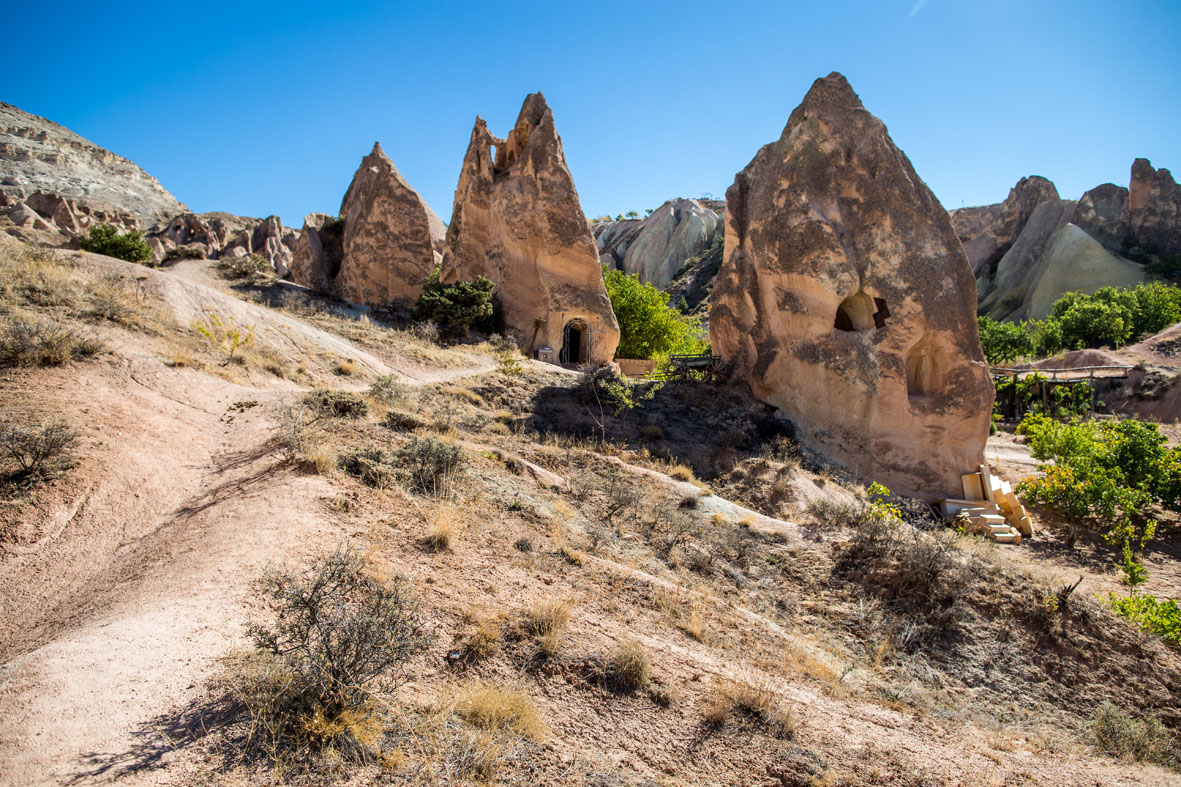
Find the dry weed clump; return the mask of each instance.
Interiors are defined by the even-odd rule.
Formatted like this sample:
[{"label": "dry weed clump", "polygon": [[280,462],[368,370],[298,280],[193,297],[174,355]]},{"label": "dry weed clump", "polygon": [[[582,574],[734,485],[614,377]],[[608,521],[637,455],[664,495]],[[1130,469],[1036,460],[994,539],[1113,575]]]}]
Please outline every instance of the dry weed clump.
[{"label": "dry weed clump", "polygon": [[52,419],[38,426],[23,427],[11,424],[0,424],[0,492],[5,488],[28,488],[53,479],[77,465],[73,452],[78,447],[78,437],[63,419]]},{"label": "dry weed clump", "polygon": [[307,393],[303,398],[304,403],[318,415],[324,417],[349,418],[361,418],[368,414],[369,408],[365,399],[358,394],[348,391],[321,389],[316,389]]},{"label": "dry weed clump", "polygon": [[383,731],[374,699],[398,686],[406,677],[408,664],[431,641],[418,600],[403,577],[379,577],[356,550],[341,547],[303,569],[285,567],[268,569],[259,584],[259,593],[268,610],[268,619],[248,627],[257,651],[230,661],[222,682],[250,719],[246,747],[277,761],[306,752],[332,752],[355,761],[372,762],[380,755],[379,748]]},{"label": "dry weed clump", "polygon": [[55,320],[43,319],[27,319],[19,317],[2,317],[0,321],[0,367],[35,367],[56,366],[95,355],[103,351],[105,347],[98,339],[79,335]]},{"label": "dry weed clump", "polygon": [[647,686],[652,675],[647,651],[638,639],[630,639],[616,645],[606,656],[603,661],[603,681],[612,690],[631,693]]},{"label": "dry weed clump", "polygon": [[1103,702],[1097,709],[1091,728],[1092,737],[1099,749],[1121,760],[1152,763],[1181,770],[1181,757],[1178,752],[1176,738],[1154,715],[1143,719],[1134,719],[1109,702]]},{"label": "dry weed clump", "polygon": [[506,687],[477,683],[460,689],[454,701],[454,711],[460,718],[488,732],[508,732],[536,741],[541,741],[545,730],[532,699],[526,693]]},{"label": "dry weed clump", "polygon": [[371,384],[368,390],[368,395],[376,404],[386,407],[391,407],[403,403],[408,395],[409,388],[398,379],[396,375],[390,374],[377,377]]},{"label": "dry weed clump", "polygon": [[324,445],[324,433],[321,415],[304,401],[281,406],[275,413],[275,425],[272,435],[272,442],[287,463],[293,464],[298,462],[313,467],[321,474],[325,474],[332,469],[332,459]]},{"label": "dry weed clump", "polygon": [[534,649],[533,657],[555,660],[561,656],[564,649],[564,635],[569,621],[572,605],[568,600],[551,598],[534,602],[525,612],[521,627],[524,634],[531,639]]},{"label": "dry weed clump", "polygon": [[737,716],[759,723],[775,737],[789,739],[794,736],[796,725],[790,710],[784,707],[781,699],[767,678],[760,678],[750,681],[727,679],[715,679],[703,711],[703,717],[707,723],[720,727],[730,719]]},{"label": "dry weed clump", "polygon": [[436,552],[448,551],[458,538],[463,529],[463,524],[460,516],[453,506],[445,504],[437,507],[430,517],[429,527],[425,541],[429,548]]},{"label": "dry weed clump", "polygon": [[463,640],[462,647],[466,658],[473,661],[479,661],[492,655],[500,649],[503,636],[502,627],[504,616],[500,614],[493,615],[480,612],[467,611],[464,615],[465,620],[474,628]]}]

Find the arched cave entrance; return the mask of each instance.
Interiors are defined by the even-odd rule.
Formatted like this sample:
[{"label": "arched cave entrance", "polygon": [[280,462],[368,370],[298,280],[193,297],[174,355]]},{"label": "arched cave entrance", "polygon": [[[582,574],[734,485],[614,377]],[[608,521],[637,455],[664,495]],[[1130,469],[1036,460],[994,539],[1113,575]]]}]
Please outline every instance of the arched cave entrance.
[{"label": "arched cave entrance", "polygon": [[861,289],[855,293],[845,298],[838,307],[834,323],[834,327],[838,330],[849,332],[867,332],[873,329],[880,329],[885,326],[886,318],[891,315],[884,299],[871,297]]},{"label": "arched cave entrance", "polygon": [[589,349],[589,331],[585,322],[579,319],[568,321],[563,330],[563,341],[559,356],[559,363],[564,364],[581,364],[586,362]]}]

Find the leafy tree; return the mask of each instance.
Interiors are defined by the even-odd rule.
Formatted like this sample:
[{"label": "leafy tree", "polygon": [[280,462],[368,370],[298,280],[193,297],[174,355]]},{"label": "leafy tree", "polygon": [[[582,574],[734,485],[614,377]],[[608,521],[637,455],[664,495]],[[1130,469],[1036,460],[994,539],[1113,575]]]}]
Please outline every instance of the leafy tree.
[{"label": "leafy tree", "polygon": [[152,260],[152,250],[143,239],[139,231],[133,230],[121,235],[115,227],[107,224],[100,224],[91,228],[89,236],[80,241],[81,248],[86,251],[105,255],[132,262],[146,262]]},{"label": "leafy tree", "polygon": [[625,214],[627,218],[631,219],[635,219],[639,217],[638,212],[634,210],[630,210]]},{"label": "leafy tree", "polygon": [[435,270],[429,276],[414,311],[414,319],[419,320],[430,320],[462,331],[466,337],[470,325],[474,322],[492,317],[494,309],[492,296],[495,286],[493,282],[485,277],[478,275],[474,281],[463,281],[452,284],[442,284],[439,279],[439,271]]},{"label": "leafy tree", "polygon": [[675,307],[669,305],[667,294],[648,284],[641,283],[636,275],[628,275],[621,271],[604,268],[604,282],[622,335],[615,357],[646,359],[676,353],[696,353],[705,351],[707,344],[701,337],[702,329],[698,319],[681,314]]},{"label": "leafy tree", "polygon": [[980,338],[985,357],[989,364],[995,366],[1002,365],[1033,354],[1034,346],[1033,337],[1024,327],[1010,322],[997,322],[986,316],[978,317]]},{"label": "leafy tree", "polygon": [[1133,318],[1133,337],[1137,338],[1146,334],[1155,334],[1176,323],[1181,321],[1181,289],[1173,285],[1166,285],[1156,282],[1139,285],[1131,291],[1136,301],[1136,308]]},{"label": "leafy tree", "polygon": [[1137,301],[1131,291],[1105,287],[1090,295],[1074,292],[1066,293],[1053,304],[1049,318],[1061,324],[1064,347],[1071,349],[1079,349],[1104,346],[1119,347],[1125,344],[1132,335]]}]

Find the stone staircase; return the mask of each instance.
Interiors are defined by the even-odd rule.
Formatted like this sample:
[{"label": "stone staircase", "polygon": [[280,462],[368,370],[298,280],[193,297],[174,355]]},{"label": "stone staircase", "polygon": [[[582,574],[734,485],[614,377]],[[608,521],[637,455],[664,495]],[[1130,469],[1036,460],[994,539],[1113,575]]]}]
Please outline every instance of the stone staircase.
[{"label": "stone staircase", "polygon": [[988,537],[999,543],[1019,544],[1023,536],[1033,536],[1032,522],[1020,500],[1015,495],[1010,484],[992,476],[987,465],[982,463],[978,471],[962,474],[963,499],[941,499],[936,501],[938,508],[946,520],[962,524],[967,532]]}]

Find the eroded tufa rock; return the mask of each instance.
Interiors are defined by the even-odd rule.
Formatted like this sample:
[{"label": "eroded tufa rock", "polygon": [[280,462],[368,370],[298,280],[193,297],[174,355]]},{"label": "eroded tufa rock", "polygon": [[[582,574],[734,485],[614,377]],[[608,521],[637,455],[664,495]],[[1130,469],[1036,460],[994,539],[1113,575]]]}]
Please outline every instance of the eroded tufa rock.
[{"label": "eroded tufa rock", "polygon": [[1132,169],[1128,197],[1129,224],[1136,252],[1142,255],[1181,255],[1181,188],[1166,168],[1154,169],[1148,159],[1135,159]]},{"label": "eroded tufa rock", "polygon": [[340,215],[344,220],[343,257],[336,283],[340,296],[367,305],[382,305],[397,301],[411,301],[420,295],[426,278],[437,266],[436,237],[441,236],[442,223],[416,191],[406,182],[379,144],[375,143],[372,152],[363,159],[342,202]]},{"label": "eroded tufa rock", "polygon": [[725,259],[714,291],[710,322],[710,341],[738,379],[748,380],[755,395],[785,412],[808,444],[859,474],[882,482],[898,492],[928,498],[961,496],[960,475],[982,463],[994,394],[977,333],[974,278],[948,216],[876,117],[867,112],[843,76],[836,73],[816,81],[777,141],[762,148],[727,192]]},{"label": "eroded tufa rock", "polygon": [[564,157],[551,112],[540,92],[526,97],[515,126],[504,141],[493,136],[482,119],[477,117],[458,183],[440,279],[446,283],[486,276],[496,284],[496,293],[502,304],[506,327],[529,351],[550,346],[568,363],[611,361],[619,341],[619,330],[603,283],[598,252]]}]

